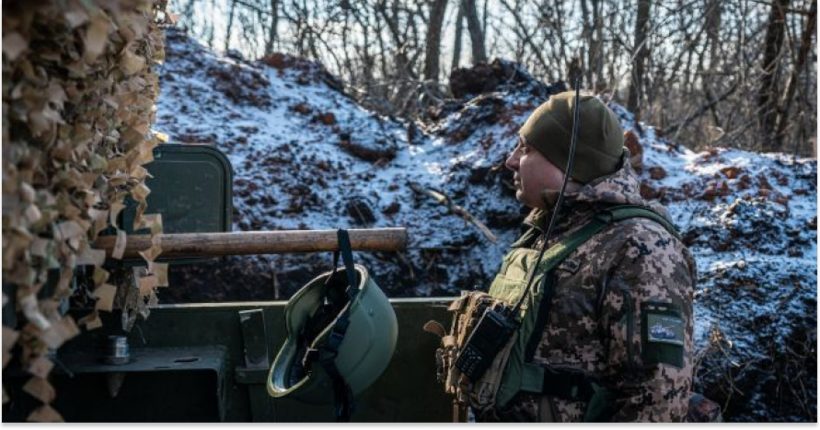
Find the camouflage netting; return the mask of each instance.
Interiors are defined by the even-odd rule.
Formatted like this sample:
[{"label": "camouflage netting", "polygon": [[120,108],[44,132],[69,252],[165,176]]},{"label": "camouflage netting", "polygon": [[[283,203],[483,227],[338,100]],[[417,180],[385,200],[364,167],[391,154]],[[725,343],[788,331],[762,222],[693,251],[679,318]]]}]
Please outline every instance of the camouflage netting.
[{"label": "camouflage netting", "polygon": [[[152,150],[162,139],[152,131],[159,80],[154,69],[165,58],[161,28],[173,19],[164,12],[167,0],[51,0],[47,1],[15,1],[3,3],[3,80],[2,93],[3,143],[3,369],[13,360],[32,375],[23,390],[44,403],[27,417],[29,421],[62,421],[61,415],[50,406],[56,394],[47,377],[54,365],[48,356],[70,338],[101,325],[97,312],[122,307],[127,321],[147,314],[151,303],[156,301],[155,287],[166,284],[166,266],[152,262],[161,251],[158,234],[162,227],[160,216],[142,216],[150,190],[143,184],[148,171],[142,166],[152,160]],[[150,228],[154,245],[140,254],[150,263],[127,282],[112,281],[103,266],[107,253],[90,245],[107,228],[118,236],[112,258],[121,258],[127,237],[116,221],[129,195],[137,204],[134,228]],[[87,303],[95,310],[77,322],[66,313],[70,299]],[[75,273],[88,275],[87,285],[76,282]],[[3,389],[3,404],[12,400]]]}]

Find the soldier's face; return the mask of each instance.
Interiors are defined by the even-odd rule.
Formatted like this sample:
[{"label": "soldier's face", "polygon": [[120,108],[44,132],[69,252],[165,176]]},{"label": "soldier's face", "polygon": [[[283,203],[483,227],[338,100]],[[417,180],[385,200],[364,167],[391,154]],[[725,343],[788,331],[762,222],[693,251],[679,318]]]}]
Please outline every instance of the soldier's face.
[{"label": "soldier's face", "polygon": [[538,151],[527,145],[523,138],[519,138],[518,144],[506,161],[505,166],[514,171],[514,183],[516,190],[516,199],[525,205],[534,208],[546,208],[546,203],[542,193],[547,190],[560,190],[563,179],[563,171],[554,165]]}]

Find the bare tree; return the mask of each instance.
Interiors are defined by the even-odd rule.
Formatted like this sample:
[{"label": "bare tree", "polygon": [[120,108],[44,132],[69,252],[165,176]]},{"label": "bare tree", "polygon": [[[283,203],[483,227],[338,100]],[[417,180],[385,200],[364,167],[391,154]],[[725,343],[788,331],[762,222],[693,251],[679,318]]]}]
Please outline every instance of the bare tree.
[{"label": "bare tree", "polygon": [[269,55],[273,53],[274,48],[274,44],[277,38],[277,30],[278,26],[279,14],[279,0],[270,0],[270,11],[271,19],[268,30],[268,34],[266,40],[265,51],[265,55]]},{"label": "bare tree", "polygon": [[777,142],[774,134],[777,118],[777,104],[779,88],[779,76],[781,68],[780,56],[786,29],[786,11],[791,0],[774,0],[771,5],[764,46],[764,56],[762,62],[763,71],[758,99],[758,105],[760,109],[759,119],[761,127],[764,150],[772,151],[777,149]]},{"label": "bare tree", "polygon": [[230,47],[230,42],[232,34],[232,30],[233,26],[236,9],[237,2],[236,0],[232,0],[230,4],[230,10],[228,18],[227,26],[226,35],[224,42],[224,49],[227,53]]},{"label": "bare tree", "polygon": [[464,13],[464,5],[462,1],[459,1],[455,27],[455,32],[452,61],[450,71],[454,70],[459,67],[461,54],[463,29]]},{"label": "bare tree", "polygon": [[720,30],[722,19],[722,2],[719,0],[708,0],[705,9],[705,25],[710,52],[709,65],[710,70],[715,70],[719,62],[720,40]]},{"label": "bare tree", "polygon": [[523,43],[531,47],[534,56],[538,61],[539,65],[544,69],[548,69],[547,61],[544,59],[542,51],[538,45],[534,40],[534,31],[529,30],[524,18],[520,15],[518,7],[509,4],[508,0],[501,0],[502,5],[512,14],[515,22],[514,30]]},{"label": "bare tree", "polygon": [[389,10],[385,0],[380,0],[377,5],[377,10],[383,17],[395,45],[395,59],[397,72],[402,75],[406,75],[414,79],[416,78],[416,74],[413,69],[408,53],[409,44],[407,38],[407,31],[410,27],[405,27],[405,32],[401,32],[399,23],[400,17],[400,10],[398,1],[394,0]]},{"label": "bare tree", "polygon": [[810,8],[809,14],[806,20],[806,25],[802,33],[799,51],[795,62],[792,67],[792,71],[787,84],[787,88],[782,100],[779,104],[782,107],[778,113],[777,120],[777,126],[775,138],[775,148],[782,148],[786,130],[788,123],[793,119],[789,116],[796,95],[801,73],[805,67],[807,59],[811,49],[812,41],[812,36],[815,32],[817,15],[817,0],[812,0]]},{"label": "bare tree", "polygon": [[481,26],[481,22],[479,19],[476,4],[476,0],[462,0],[464,7],[464,12],[467,22],[470,36],[472,52],[472,60],[473,64],[482,63],[487,63],[487,57],[484,36]]},{"label": "bare tree", "polygon": [[[342,80],[348,92],[367,107],[383,114],[414,116],[423,111],[424,105],[440,99],[430,82],[441,78],[445,53],[451,70],[460,66],[466,36],[470,37],[473,64],[494,56],[518,61],[536,78],[549,82],[566,78],[581,70],[586,88],[605,94],[634,111],[642,121],[669,133],[669,137],[695,150],[714,145],[759,149],[765,139],[768,149],[789,147],[801,154],[812,155],[812,135],[816,126],[816,54],[813,47],[816,28],[816,0],[669,0],[665,1],[565,0],[460,0],[448,2],[459,7],[451,13],[444,0],[179,0],[174,5],[182,13],[181,24],[192,36],[214,48],[238,49],[247,58],[256,58],[276,50],[317,59]],[[453,39],[444,53],[445,34]]]},{"label": "bare tree", "polygon": [[593,91],[600,92],[605,91],[606,87],[604,72],[604,51],[602,5],[602,0],[591,0],[593,18],[592,22],[593,28],[590,49],[590,63],[588,67],[594,72],[595,80],[590,82],[591,85],[594,81]]},{"label": "bare tree", "polygon": [[434,0],[431,5],[427,31],[424,75],[425,79],[437,82],[439,77],[439,64],[442,29],[447,4],[447,0]]},{"label": "bare tree", "polygon": [[627,105],[628,109],[635,114],[636,119],[641,119],[641,104],[643,92],[644,80],[644,68],[648,52],[646,44],[650,16],[651,0],[638,0],[638,9],[635,24],[633,51],[633,62],[632,77]]},{"label": "bare tree", "polygon": [[581,0],[582,30],[582,37],[586,45],[587,57],[587,67],[580,66],[584,69],[584,78],[585,82],[588,86],[593,84],[593,77],[594,71],[592,67],[594,60],[594,53],[593,49],[594,41],[593,24],[590,22],[591,16],[589,9],[588,0]]}]

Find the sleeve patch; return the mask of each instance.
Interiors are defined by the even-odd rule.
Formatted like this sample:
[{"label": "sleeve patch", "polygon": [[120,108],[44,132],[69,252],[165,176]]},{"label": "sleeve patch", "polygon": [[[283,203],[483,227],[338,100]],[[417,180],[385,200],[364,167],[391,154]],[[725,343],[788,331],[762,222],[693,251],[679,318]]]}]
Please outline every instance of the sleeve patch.
[{"label": "sleeve patch", "polygon": [[645,364],[662,363],[683,368],[685,329],[685,321],[680,307],[671,303],[651,302],[641,302],[642,359]]}]

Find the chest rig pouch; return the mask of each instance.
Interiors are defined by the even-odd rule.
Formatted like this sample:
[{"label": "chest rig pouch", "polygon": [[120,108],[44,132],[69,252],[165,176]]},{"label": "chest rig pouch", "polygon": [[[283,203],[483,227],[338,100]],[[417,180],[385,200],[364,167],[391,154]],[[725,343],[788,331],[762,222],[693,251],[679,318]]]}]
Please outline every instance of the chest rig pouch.
[{"label": "chest rig pouch", "polygon": [[[547,250],[538,263],[539,250],[522,246],[537,237],[537,231],[533,229],[526,233],[503,259],[502,265],[487,293],[476,291],[466,292],[449,307],[454,314],[449,334],[435,321],[427,322],[424,330],[442,336],[442,345],[436,352],[439,381],[444,383],[446,392],[455,395],[457,402],[470,406],[478,415],[496,408],[503,408],[521,391],[589,403],[585,421],[597,421],[606,417],[613,395],[597,384],[593,376],[576,369],[540,365],[532,362],[548,317],[554,291],[553,269],[582,244],[612,223],[626,219],[638,217],[650,219],[661,224],[674,236],[679,237],[673,225],[660,215],[644,207],[624,205],[613,207],[600,213],[589,223],[564,238]],[[535,271],[532,287],[527,294],[526,289],[531,271]],[[510,312],[526,292],[518,312]],[[474,356],[494,352],[492,357]]]},{"label": "chest rig pouch", "polygon": [[[453,395],[459,404],[471,406],[475,412],[486,412],[495,406],[495,397],[515,336],[514,327],[507,333],[503,327],[499,331],[497,326],[489,331],[475,329],[480,324],[487,328],[487,321],[481,321],[489,315],[503,312],[507,305],[502,301],[484,292],[475,291],[464,293],[461,297],[453,302],[448,309],[453,315],[449,334],[445,333],[444,327],[432,320],[426,324],[424,330],[442,336],[442,346],[436,350],[437,374],[439,382],[443,383],[446,392]],[[488,355],[488,347],[497,351],[493,355]]]}]

